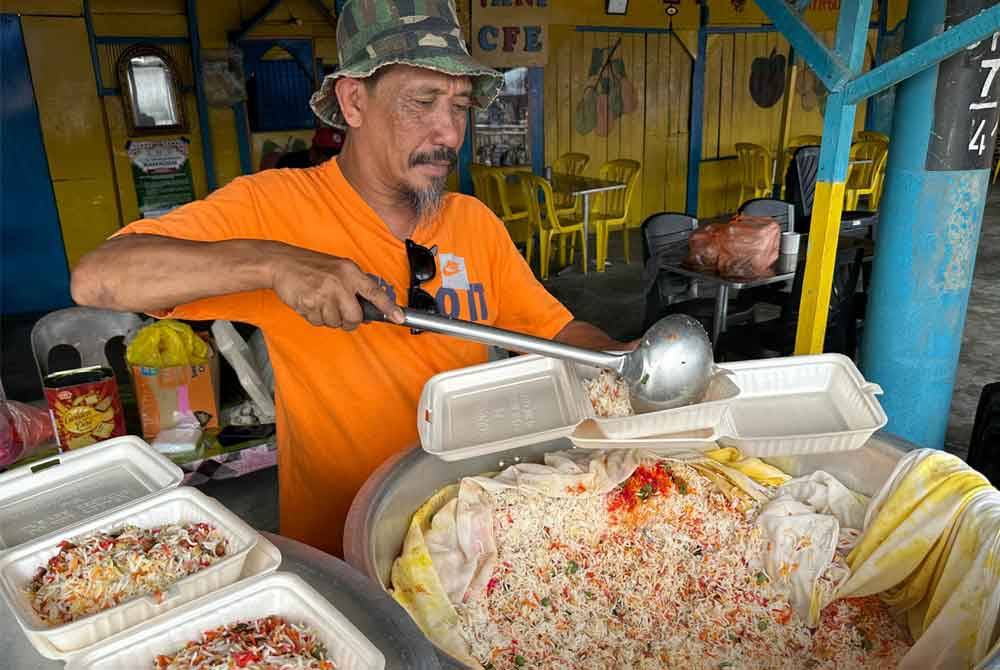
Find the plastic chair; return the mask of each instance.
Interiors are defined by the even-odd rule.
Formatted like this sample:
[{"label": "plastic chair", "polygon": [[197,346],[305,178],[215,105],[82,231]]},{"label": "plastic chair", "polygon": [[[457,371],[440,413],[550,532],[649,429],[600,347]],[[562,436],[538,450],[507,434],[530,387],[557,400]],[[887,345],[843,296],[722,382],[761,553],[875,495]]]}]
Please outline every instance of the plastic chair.
[{"label": "plastic chair", "polygon": [[600,170],[600,178],[609,181],[625,183],[626,188],[597,193],[594,199],[595,206],[590,216],[591,229],[596,230],[596,256],[597,272],[604,272],[610,232],[619,228],[623,230],[625,263],[630,262],[630,249],[628,229],[633,215],[632,209],[641,165],[638,161],[627,159],[619,159],[604,164]]},{"label": "plastic chair", "polygon": [[976,413],[969,445],[967,460],[968,464],[987,477],[994,486],[1000,485],[1000,381],[983,386]]},{"label": "plastic chair", "polygon": [[821,136],[805,134],[796,136],[788,140],[782,153],[781,162],[775,175],[775,179],[781,187],[781,196],[785,197],[784,189],[787,175],[787,171],[790,166],[796,150],[801,147],[806,146],[818,146],[821,142]]},{"label": "plastic chair", "polygon": [[[556,214],[555,197],[552,191],[552,185],[546,179],[529,173],[518,174],[521,190],[521,194],[528,206],[528,219],[538,232],[538,274],[543,279],[549,279],[549,265],[552,258],[552,242],[559,241],[559,263],[566,265],[567,242],[572,242],[569,258],[571,264],[576,254],[576,237],[578,233],[583,240],[583,223],[579,221],[569,222]],[[538,197],[540,190],[542,195],[540,202]]]},{"label": "plastic chair", "polygon": [[857,141],[880,141],[887,145],[889,144],[890,140],[889,136],[883,133],[875,131],[859,131],[857,134]]},{"label": "plastic chair", "polygon": [[844,208],[850,210],[856,210],[861,196],[867,196],[869,209],[877,210],[883,187],[888,150],[888,144],[880,140],[865,140],[853,144],[850,153],[851,161],[858,160],[871,161],[866,163],[850,165],[845,188],[845,199]]},{"label": "plastic chair", "polygon": [[469,167],[470,173],[473,183],[474,192],[477,198],[499,216],[501,215],[499,196],[496,192],[496,188],[494,180],[490,177],[489,167],[481,164],[471,164]]},{"label": "plastic chair", "polygon": [[[142,326],[142,319],[137,314],[84,307],[71,307],[46,314],[34,326],[31,333],[32,349],[39,375],[42,380],[50,373],[72,368],[99,365],[112,367],[120,378],[124,368],[124,359],[107,355],[108,343],[118,337],[126,338]],[[68,364],[52,364],[54,350],[68,347],[74,350],[80,359]]]},{"label": "plastic chair", "polygon": [[[725,360],[742,360],[792,355],[794,348],[805,272],[800,268],[795,277],[791,291],[782,305],[778,319],[741,326],[727,330],[722,336],[718,351]],[[839,353],[854,357],[857,348],[856,291],[860,277],[863,260],[863,248],[856,247],[838,250],[831,293],[824,351],[828,353]]]},{"label": "plastic chair", "polygon": [[744,202],[739,209],[739,213],[755,216],[769,217],[774,219],[779,225],[783,232],[793,232],[795,222],[795,208],[793,204],[787,201],[770,198],[760,198]]},{"label": "plastic chair", "polygon": [[786,177],[786,198],[795,206],[795,231],[802,233],[808,232],[813,205],[819,160],[819,146],[804,146],[796,150]]},{"label": "plastic chair", "polygon": [[516,184],[518,178],[526,172],[497,168],[487,168],[486,178],[492,186],[491,191],[496,194],[498,205],[497,215],[503,222],[515,244],[525,246],[525,260],[530,264],[533,253],[535,228],[530,219],[529,210],[525,205],[520,186]]},{"label": "plastic chair", "polygon": [[750,199],[765,197],[772,193],[772,174],[773,164],[770,152],[764,147],[756,144],[746,143],[737,143],[735,146],[740,177],[740,190],[739,201],[744,202]]},{"label": "plastic chair", "polygon": [[[552,168],[553,172],[574,175],[582,175],[591,158],[585,153],[568,152],[563,154],[553,162]],[[556,193],[557,213],[561,216],[569,216],[579,212],[579,199],[571,195]]]},{"label": "plastic chair", "polygon": [[[571,263],[574,256],[576,235],[580,235],[582,240],[583,229],[582,222],[571,223],[559,217],[556,211],[554,194],[550,183],[543,178],[529,173],[518,174],[522,195],[527,207],[529,223],[539,232],[539,272],[542,279],[548,279],[553,242],[558,239],[560,243],[560,263],[565,266],[567,259],[567,240],[574,242],[569,261]],[[538,194],[541,190],[542,199],[539,203]]]}]

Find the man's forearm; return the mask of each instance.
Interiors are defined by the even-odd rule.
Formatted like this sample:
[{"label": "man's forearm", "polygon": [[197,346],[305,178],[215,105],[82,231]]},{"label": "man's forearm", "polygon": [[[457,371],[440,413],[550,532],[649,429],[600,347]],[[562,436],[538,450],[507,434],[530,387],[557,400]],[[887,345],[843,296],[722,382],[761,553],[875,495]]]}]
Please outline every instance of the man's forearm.
[{"label": "man's forearm", "polygon": [[595,326],[586,322],[575,320],[568,324],[554,337],[555,341],[593,350],[615,351],[630,350],[632,345],[615,340]]},{"label": "man's forearm", "polygon": [[272,274],[269,259],[284,244],[255,240],[232,240],[217,242],[197,242],[153,235],[135,234],[112,239],[83,258],[74,270],[72,280],[72,296],[78,304],[123,311],[148,312],[171,308],[202,298],[272,287]]}]

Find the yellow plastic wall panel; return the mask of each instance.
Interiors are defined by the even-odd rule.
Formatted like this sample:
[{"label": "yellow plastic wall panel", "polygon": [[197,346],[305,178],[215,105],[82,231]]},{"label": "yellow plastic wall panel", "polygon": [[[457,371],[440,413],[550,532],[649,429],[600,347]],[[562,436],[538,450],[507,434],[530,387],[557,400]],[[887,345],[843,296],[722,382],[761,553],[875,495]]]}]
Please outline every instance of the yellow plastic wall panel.
[{"label": "yellow plastic wall panel", "polygon": [[[333,37],[336,31],[321,13],[314,3],[309,0],[283,0],[272,12],[251,31],[250,37]],[[239,0],[242,21],[245,21],[257,14],[267,3],[261,0]],[[326,7],[333,4],[329,0],[325,0]]]},{"label": "yellow plastic wall panel", "polygon": [[15,13],[25,16],[82,16],[82,0],[0,0],[0,13]]},{"label": "yellow plastic wall panel", "polygon": [[240,0],[213,0],[209,3],[202,1],[198,3],[199,36],[204,49],[223,49],[229,46],[227,32],[238,29],[241,24],[241,13]]},{"label": "yellow plastic wall panel", "polygon": [[[545,103],[544,108],[546,160],[548,165],[565,152],[581,152],[591,156],[586,173],[596,176],[602,164],[609,160],[627,158],[639,161],[642,165],[632,224],[637,226],[648,214],[669,209],[683,209],[687,158],[688,112],[691,60],[681,43],[672,35],[604,32],[579,32],[567,26],[555,26],[551,32],[549,64],[545,69]],[[593,49],[610,49],[621,38],[615,57],[623,60],[626,75],[635,92],[635,110],[618,118],[604,137],[595,130],[585,134],[578,133],[575,121],[576,111],[593,79],[588,76]]]},{"label": "yellow plastic wall panel", "polygon": [[22,16],[22,24],[46,153],[54,188],[66,252],[71,266],[98,242],[114,232],[120,225],[119,211],[115,199],[112,166],[106,142],[107,134],[100,101],[96,93],[94,74],[89,53],[83,18]]}]

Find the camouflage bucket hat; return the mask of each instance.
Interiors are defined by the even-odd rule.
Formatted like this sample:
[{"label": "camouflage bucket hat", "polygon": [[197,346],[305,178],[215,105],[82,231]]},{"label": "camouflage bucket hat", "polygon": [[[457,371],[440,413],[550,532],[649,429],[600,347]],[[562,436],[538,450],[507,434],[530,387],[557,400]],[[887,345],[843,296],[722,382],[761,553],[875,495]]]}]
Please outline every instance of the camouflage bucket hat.
[{"label": "camouflage bucket hat", "polygon": [[499,72],[476,61],[471,57],[462,36],[453,0],[348,0],[343,7],[337,26],[337,43],[340,69],[324,78],[319,90],[311,96],[310,105],[316,115],[326,123],[343,128],[345,124],[334,90],[336,80],[341,77],[366,78],[383,66],[399,63],[433,70],[451,75],[471,77],[473,82],[473,104],[484,109],[496,98],[503,84],[503,77]]}]

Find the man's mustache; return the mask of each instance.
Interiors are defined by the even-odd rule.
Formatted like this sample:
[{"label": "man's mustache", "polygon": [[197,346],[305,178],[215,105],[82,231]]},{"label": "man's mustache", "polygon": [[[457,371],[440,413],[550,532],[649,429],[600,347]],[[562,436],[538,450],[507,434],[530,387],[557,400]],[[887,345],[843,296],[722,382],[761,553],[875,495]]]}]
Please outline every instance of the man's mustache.
[{"label": "man's mustache", "polygon": [[447,163],[451,169],[457,165],[458,159],[458,155],[456,151],[446,147],[442,147],[429,152],[417,153],[411,156],[409,163],[409,167],[414,167],[424,164]]}]

